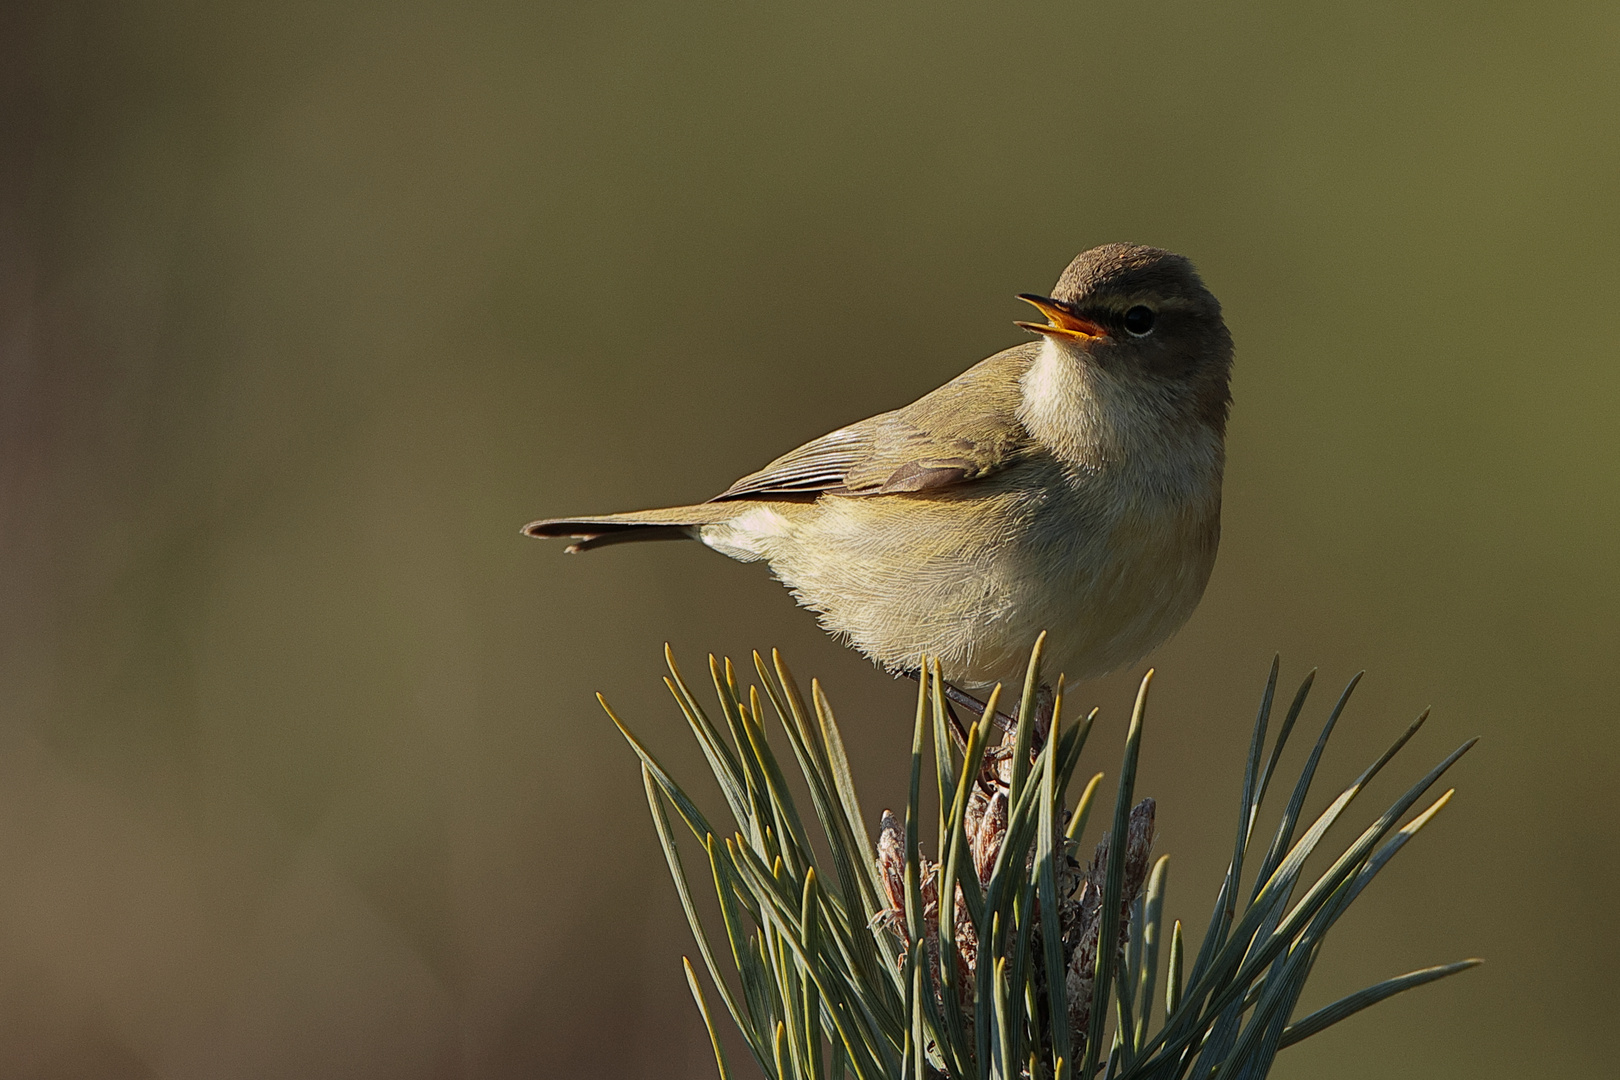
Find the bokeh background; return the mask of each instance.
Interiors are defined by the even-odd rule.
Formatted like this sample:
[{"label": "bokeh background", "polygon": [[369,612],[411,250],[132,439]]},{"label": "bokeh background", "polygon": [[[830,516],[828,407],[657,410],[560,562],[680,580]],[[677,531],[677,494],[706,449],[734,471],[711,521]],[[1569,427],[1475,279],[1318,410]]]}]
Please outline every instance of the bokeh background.
[{"label": "bokeh background", "polygon": [[[1460,796],[1348,916],[1320,963],[1306,1007],[1402,970],[1476,954],[1486,967],[1382,1006],[1281,1057],[1278,1078],[1612,1076],[1612,1023],[1620,1002],[1616,660],[1620,655],[1620,258],[1620,9],[1613,4],[1114,4],[138,2],[7,3],[0,17],[0,1066],[6,1077],[709,1077],[713,1066],[676,959],[692,947],[649,831],[634,762],[590,698],[599,688],[683,774],[701,767],[658,680],[665,639],[699,672],[706,652],[778,646],[839,705],[870,811],[901,798],[911,694],[827,640],[766,574],[689,545],[619,548],[575,560],[516,531],[529,518],[699,499],[805,438],[908,400],[1021,336],[1015,292],[1046,289],[1077,250],[1122,238],[1188,252],[1224,303],[1239,346],[1222,555],[1203,608],[1152,660],[1160,670],[1140,790],[1159,796],[1173,914],[1202,921],[1228,850],[1244,743],[1267,662],[1280,649],[1286,685],[1322,666],[1311,726],[1350,673],[1370,669],[1326,766],[1328,783],[1348,778],[1425,705],[1436,715],[1378,798],[1471,734],[1486,738],[1454,773]],[[1113,769],[1137,669],[1078,692],[1104,709],[1089,768]]]}]

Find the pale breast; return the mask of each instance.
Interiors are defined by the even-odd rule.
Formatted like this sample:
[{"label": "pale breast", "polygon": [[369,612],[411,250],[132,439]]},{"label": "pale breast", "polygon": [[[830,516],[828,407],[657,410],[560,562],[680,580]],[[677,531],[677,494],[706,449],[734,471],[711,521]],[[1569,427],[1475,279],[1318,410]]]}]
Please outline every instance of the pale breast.
[{"label": "pale breast", "polygon": [[1022,586],[1025,599],[1016,606],[1029,614],[1020,630],[1026,638],[1048,628],[1052,675],[1060,671],[1075,680],[1104,675],[1139,660],[1183,625],[1199,602],[1212,570],[1219,539],[1219,497],[1173,502],[1154,497],[1116,503],[1111,513],[1098,516],[1105,527],[1058,558],[1036,562]]}]

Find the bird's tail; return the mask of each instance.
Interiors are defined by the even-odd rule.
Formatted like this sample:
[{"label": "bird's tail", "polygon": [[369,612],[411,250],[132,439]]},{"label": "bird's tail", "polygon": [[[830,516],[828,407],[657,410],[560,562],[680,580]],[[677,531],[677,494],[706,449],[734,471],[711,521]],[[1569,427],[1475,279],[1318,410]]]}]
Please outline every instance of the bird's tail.
[{"label": "bird's tail", "polygon": [[571,538],[575,541],[566,551],[575,553],[620,543],[662,540],[697,539],[700,526],[724,521],[736,515],[740,508],[739,503],[705,503],[695,505],[580,518],[545,519],[527,524],[522,531],[525,535],[542,538]]}]

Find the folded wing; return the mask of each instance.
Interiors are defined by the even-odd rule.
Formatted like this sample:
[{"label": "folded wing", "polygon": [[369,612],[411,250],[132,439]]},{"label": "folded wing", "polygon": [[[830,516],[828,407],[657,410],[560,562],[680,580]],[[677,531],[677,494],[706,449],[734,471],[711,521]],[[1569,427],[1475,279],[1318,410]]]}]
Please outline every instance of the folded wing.
[{"label": "folded wing", "polygon": [[825,494],[856,496],[926,492],[950,487],[978,479],[1022,458],[1029,440],[1016,416],[1021,376],[1031,360],[1031,349],[1027,346],[997,354],[911,405],[852,424],[796,448],[757,471],[741,478],[711,501],[777,498]]}]

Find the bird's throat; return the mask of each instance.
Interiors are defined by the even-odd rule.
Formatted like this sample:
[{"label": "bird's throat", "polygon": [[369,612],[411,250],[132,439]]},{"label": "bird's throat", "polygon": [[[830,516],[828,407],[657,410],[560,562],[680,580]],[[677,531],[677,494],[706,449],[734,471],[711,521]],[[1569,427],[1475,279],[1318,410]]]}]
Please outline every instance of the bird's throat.
[{"label": "bird's throat", "polygon": [[1218,433],[1199,421],[1176,388],[1135,372],[1112,372],[1072,346],[1048,339],[1022,380],[1022,398],[1017,415],[1029,433],[1062,463],[1089,472],[1124,466],[1155,472],[1171,472],[1192,480],[1192,474],[1207,474],[1211,468],[1219,476],[1222,440]]}]

